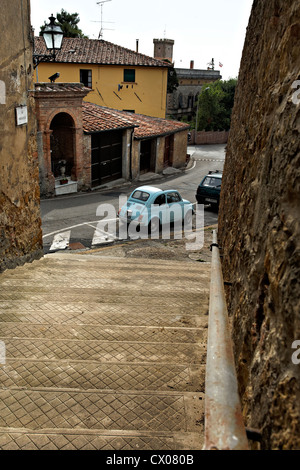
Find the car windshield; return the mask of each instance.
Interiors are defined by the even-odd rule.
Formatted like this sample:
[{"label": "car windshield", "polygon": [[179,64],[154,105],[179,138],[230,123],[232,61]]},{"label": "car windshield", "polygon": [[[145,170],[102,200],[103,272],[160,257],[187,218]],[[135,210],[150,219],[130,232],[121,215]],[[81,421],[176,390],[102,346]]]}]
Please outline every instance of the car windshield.
[{"label": "car windshield", "polygon": [[132,195],[131,197],[137,200],[144,202],[146,202],[150,196],[150,194],[144,191],[138,190],[136,190]]},{"label": "car windshield", "polygon": [[203,186],[210,187],[220,187],[221,185],[221,178],[211,177],[212,176],[207,176],[203,182]]}]

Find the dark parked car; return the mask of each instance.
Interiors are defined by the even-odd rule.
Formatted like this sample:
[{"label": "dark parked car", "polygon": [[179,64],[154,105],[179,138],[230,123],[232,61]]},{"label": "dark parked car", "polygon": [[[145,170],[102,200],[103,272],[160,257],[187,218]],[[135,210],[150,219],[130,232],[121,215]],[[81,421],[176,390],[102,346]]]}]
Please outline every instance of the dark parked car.
[{"label": "dark parked car", "polygon": [[196,199],[199,204],[210,204],[212,208],[218,209],[219,205],[220,196],[222,179],[222,171],[216,171],[214,172],[209,172],[209,174],[205,176],[197,188]]}]

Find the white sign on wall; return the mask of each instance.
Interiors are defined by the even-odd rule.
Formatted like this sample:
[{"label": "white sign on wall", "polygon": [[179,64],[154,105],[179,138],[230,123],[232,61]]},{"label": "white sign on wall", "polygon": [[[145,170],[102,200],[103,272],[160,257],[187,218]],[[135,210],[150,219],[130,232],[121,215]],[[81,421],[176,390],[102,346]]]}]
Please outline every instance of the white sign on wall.
[{"label": "white sign on wall", "polygon": [[28,120],[27,106],[21,106],[16,108],[16,121],[18,126],[22,125],[27,124]]},{"label": "white sign on wall", "polygon": [[6,104],[6,89],[5,82],[1,80],[0,81],[0,104]]}]

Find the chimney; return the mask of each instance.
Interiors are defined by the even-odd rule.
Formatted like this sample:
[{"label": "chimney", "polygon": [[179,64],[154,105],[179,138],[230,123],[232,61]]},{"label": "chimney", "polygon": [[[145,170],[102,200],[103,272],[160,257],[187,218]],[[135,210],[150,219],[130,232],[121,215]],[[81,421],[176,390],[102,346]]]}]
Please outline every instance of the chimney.
[{"label": "chimney", "polygon": [[193,69],[194,67],[194,62],[192,59],[190,62],[190,69]]},{"label": "chimney", "polygon": [[136,42],[136,51],[138,54],[139,50],[139,39],[137,39]]}]

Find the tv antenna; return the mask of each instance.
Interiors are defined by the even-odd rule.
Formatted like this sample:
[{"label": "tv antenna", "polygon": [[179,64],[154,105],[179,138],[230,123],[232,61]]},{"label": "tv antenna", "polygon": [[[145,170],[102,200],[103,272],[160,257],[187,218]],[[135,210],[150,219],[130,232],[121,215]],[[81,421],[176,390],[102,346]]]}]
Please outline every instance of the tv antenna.
[{"label": "tv antenna", "polygon": [[104,3],[112,1],[113,0],[104,0],[96,2],[99,6],[100,4],[101,10],[101,26],[100,31],[98,37],[98,39],[101,39],[103,36],[103,5]]},{"label": "tv antenna", "polygon": [[209,69],[207,70],[214,70],[215,65],[214,60],[214,58],[212,58],[211,63],[210,61],[207,65],[211,66],[207,68]]}]

